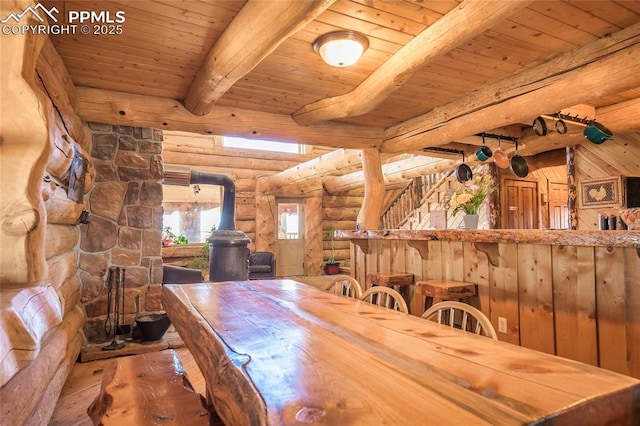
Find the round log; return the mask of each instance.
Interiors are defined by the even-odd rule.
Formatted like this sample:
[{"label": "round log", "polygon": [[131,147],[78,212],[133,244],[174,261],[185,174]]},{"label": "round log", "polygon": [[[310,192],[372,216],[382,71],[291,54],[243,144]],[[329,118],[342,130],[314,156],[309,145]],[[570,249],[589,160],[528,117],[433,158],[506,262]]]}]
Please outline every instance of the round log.
[{"label": "round log", "polygon": [[56,290],[60,288],[63,282],[75,274],[77,270],[78,259],[78,255],[76,251],[69,251],[65,253],[47,260],[47,264],[49,269],[49,280],[51,284]]},{"label": "round log", "polygon": [[75,274],[65,280],[57,291],[58,294],[62,302],[63,312],[63,316],[66,317],[73,309],[77,305],[80,300],[81,292],[81,282],[79,276]]},{"label": "round log", "polygon": [[63,188],[53,184],[54,188],[52,190],[52,182],[43,182],[41,189],[47,214],[47,222],[50,224],[60,224],[73,225],[77,224],[82,211],[87,208],[85,199],[81,205],[67,198],[67,193]]},{"label": "round log", "polygon": [[24,424],[29,424],[27,421],[37,409],[41,398],[64,359],[76,360],[81,348],[76,344],[69,344],[76,339],[84,319],[83,311],[78,307],[65,317],[62,323],[50,333],[48,338],[43,342],[37,357],[17,374],[0,389],[0,417],[4,423],[13,425]]},{"label": "round log", "polygon": [[3,236],[23,236],[28,234],[35,229],[39,222],[39,212],[31,207],[32,206],[24,204],[22,205],[15,205],[3,216],[1,227]]},{"label": "round log", "polygon": [[45,237],[45,257],[49,259],[71,250],[74,248],[78,241],[79,235],[77,227],[73,226],[54,224],[47,226]]},{"label": "round log", "polygon": [[382,164],[380,160],[380,153],[374,149],[368,148],[362,150],[362,169],[364,173],[365,182],[364,193],[364,199],[362,202],[362,208],[358,214],[357,222],[360,226],[360,229],[378,229],[380,226],[380,217],[382,214],[382,205],[384,201],[385,188],[384,187],[384,177],[382,174]]},{"label": "round log", "polygon": [[85,175],[84,190],[84,194],[86,194],[94,187],[95,183],[95,175],[96,173],[94,163],[86,149],[80,145],[76,144],[76,146],[80,151],[84,157],[87,161],[87,166]]},{"label": "round log", "polygon": [[[69,172],[74,156],[74,141],[66,134],[61,131],[59,127],[55,125],[50,125],[50,137],[54,145],[51,157],[47,166],[47,172],[58,182],[64,184],[68,183],[69,177]],[[55,116],[55,111],[50,115],[50,120],[52,114]]]},{"label": "round log", "polygon": [[[48,135],[48,124],[44,115],[46,95],[34,85],[35,63],[45,38],[26,34],[3,37],[0,64],[2,71],[2,101],[0,105],[0,114],[3,123],[0,159],[0,174],[3,211],[0,216],[2,227],[2,245],[0,249],[0,285],[32,285],[27,283],[44,282],[47,272],[42,246],[44,239],[45,217],[39,195],[39,182],[34,177],[43,175],[52,151]],[[27,2],[11,2],[6,8],[3,1],[3,16],[23,10]]]}]

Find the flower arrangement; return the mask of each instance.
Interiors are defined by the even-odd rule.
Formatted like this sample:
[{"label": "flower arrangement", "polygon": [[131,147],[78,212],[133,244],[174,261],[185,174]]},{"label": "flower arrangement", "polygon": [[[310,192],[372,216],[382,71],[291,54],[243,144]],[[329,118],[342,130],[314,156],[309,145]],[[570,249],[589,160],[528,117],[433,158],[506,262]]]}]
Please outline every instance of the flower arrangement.
[{"label": "flower arrangement", "polygon": [[453,194],[450,201],[450,205],[453,209],[453,217],[460,211],[464,211],[467,215],[476,215],[480,206],[484,201],[496,188],[492,179],[489,175],[485,175],[476,178],[473,183],[468,182],[462,186],[461,190]]}]

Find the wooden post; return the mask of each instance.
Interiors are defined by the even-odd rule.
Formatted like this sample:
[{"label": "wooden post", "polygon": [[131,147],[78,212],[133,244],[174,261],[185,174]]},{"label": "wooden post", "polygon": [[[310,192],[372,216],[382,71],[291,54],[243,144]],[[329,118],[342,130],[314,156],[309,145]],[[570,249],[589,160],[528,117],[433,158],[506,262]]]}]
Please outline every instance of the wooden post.
[{"label": "wooden post", "polygon": [[275,253],[276,230],[275,227],[276,220],[275,215],[277,214],[276,209],[275,197],[271,195],[264,195],[256,194],[256,220],[255,243],[255,251],[270,251]]},{"label": "wooden post", "polygon": [[304,199],[304,210],[305,224],[304,228],[305,250],[304,263],[305,275],[314,276],[322,274],[323,252],[323,238],[324,234],[322,230],[322,195],[310,197]]},{"label": "wooden post", "polygon": [[489,199],[489,225],[490,229],[499,229],[501,222],[501,215],[500,192],[500,177],[498,173],[497,167],[494,162],[489,165],[489,173],[493,181],[497,187],[496,191],[490,194]]},{"label": "wooden post", "polygon": [[575,151],[574,147],[568,146],[566,150],[567,177],[568,195],[568,211],[569,217],[569,230],[576,230],[578,225],[577,206],[577,188],[575,176]]},{"label": "wooden post", "polygon": [[362,163],[365,180],[365,193],[362,207],[357,218],[357,222],[362,230],[371,229],[376,230],[379,228],[380,218],[382,212],[385,192],[384,181],[380,156],[379,151],[371,148],[362,149]]}]

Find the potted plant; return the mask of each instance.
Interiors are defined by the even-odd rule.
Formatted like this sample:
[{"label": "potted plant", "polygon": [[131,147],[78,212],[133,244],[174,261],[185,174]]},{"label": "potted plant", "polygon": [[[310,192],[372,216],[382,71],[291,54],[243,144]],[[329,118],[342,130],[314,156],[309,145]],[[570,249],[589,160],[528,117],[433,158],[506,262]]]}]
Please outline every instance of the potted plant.
[{"label": "potted plant", "polygon": [[166,226],[163,231],[162,238],[162,246],[165,247],[180,244],[188,244],[187,238],[183,235],[176,236],[172,231],[172,229],[170,226]]},{"label": "potted plant", "polygon": [[184,245],[189,244],[188,240],[184,235],[180,235],[176,237],[173,242],[176,244],[180,244]]},{"label": "potted plant", "polygon": [[199,254],[193,257],[187,266],[191,268],[199,269],[202,271],[203,277],[208,278],[209,262],[209,250],[210,246],[209,242],[204,242],[201,250]]},{"label": "potted plant", "polygon": [[174,240],[176,237],[172,230],[170,226],[166,226],[164,229],[162,236],[162,246],[165,247],[172,245]]},{"label": "potted plant", "polygon": [[334,244],[335,228],[331,225],[327,232],[328,236],[330,240],[332,255],[327,261],[324,267],[325,273],[328,275],[334,275],[339,273],[339,262],[335,262],[335,251]]},{"label": "potted plant", "polygon": [[475,182],[467,182],[459,191],[454,193],[450,201],[450,205],[453,209],[453,217],[460,211],[464,211],[465,215],[464,219],[465,223],[465,228],[470,229],[476,229],[478,221],[478,212],[479,208],[485,200],[496,188],[490,176],[486,175],[475,178]]}]

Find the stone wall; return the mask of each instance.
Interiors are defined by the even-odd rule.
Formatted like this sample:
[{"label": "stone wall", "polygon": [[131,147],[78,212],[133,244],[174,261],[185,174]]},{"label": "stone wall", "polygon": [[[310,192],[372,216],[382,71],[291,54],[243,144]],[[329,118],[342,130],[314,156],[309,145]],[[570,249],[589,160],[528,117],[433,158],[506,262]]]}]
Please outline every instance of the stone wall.
[{"label": "stone wall", "polygon": [[162,182],[163,176],[162,143],[162,131],[154,129],[89,123],[91,134],[91,156],[96,169],[95,186],[88,195],[89,224],[81,226],[79,265],[79,275],[82,282],[81,302],[85,309],[87,318],[83,329],[89,343],[106,342],[109,338],[105,333],[104,326],[107,314],[107,299],[109,268],[114,267],[125,268],[125,324],[133,323],[136,312],[135,299],[139,297],[141,314],[162,311],[160,296],[162,276],[161,242],[162,234]]}]

